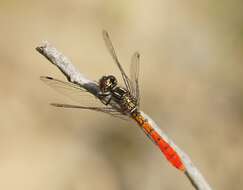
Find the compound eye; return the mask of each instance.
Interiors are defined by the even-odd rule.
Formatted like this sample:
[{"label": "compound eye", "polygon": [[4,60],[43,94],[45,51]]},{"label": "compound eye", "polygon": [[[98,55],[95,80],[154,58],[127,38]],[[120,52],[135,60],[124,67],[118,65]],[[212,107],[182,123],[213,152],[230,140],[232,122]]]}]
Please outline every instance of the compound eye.
[{"label": "compound eye", "polygon": [[117,83],[117,82],[116,78],[112,75],[109,76],[110,82],[114,85],[118,84]]},{"label": "compound eye", "polygon": [[106,76],[104,76],[100,79],[99,84],[101,91],[106,92],[107,90],[108,81],[108,77]]}]

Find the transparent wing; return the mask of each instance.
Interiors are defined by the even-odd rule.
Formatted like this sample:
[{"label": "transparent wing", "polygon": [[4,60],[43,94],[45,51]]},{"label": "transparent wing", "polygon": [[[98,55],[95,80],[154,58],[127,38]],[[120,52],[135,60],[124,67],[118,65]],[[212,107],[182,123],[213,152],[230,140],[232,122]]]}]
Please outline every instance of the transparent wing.
[{"label": "transparent wing", "polygon": [[110,53],[113,59],[118,67],[120,71],[124,82],[127,90],[130,92],[132,91],[132,89],[131,82],[126,74],[123,69],[119,61],[114,48],[110,39],[109,35],[107,31],[103,30],[103,37],[108,50],[109,50]]},{"label": "transparent wing", "polygon": [[[46,84],[51,87],[58,92],[64,95],[77,102],[82,102],[87,104],[102,105],[99,100],[94,98],[94,96],[88,93],[89,92],[78,85],[77,85],[73,83],[63,81],[46,76],[41,76],[40,79]],[[56,103],[52,103],[51,105],[56,107],[69,108],[76,108],[90,110],[102,112],[121,119],[126,120],[128,119],[128,117],[110,106],[109,105],[105,107],[97,107],[87,106],[75,105]],[[83,101],[85,100],[86,102]]]},{"label": "transparent wing", "polygon": [[55,103],[51,103],[52,106],[64,108],[68,108],[83,109],[89,110],[96,111],[108,114],[114,117],[116,117],[120,119],[126,120],[130,119],[125,115],[121,114],[120,112],[116,110],[111,107],[93,107],[83,106],[75,105],[65,104]]},{"label": "transparent wing", "polygon": [[62,81],[58,79],[53,78],[48,76],[41,76],[40,79],[42,81],[48,85],[55,88],[56,89],[71,89],[76,90],[80,92],[81,91],[88,92],[85,89],[73,83],[69,82]]},{"label": "transparent wing", "polygon": [[132,89],[132,95],[136,98],[138,107],[140,102],[139,85],[138,81],[139,73],[140,58],[140,54],[137,52],[135,52],[132,57],[131,59],[130,74],[131,82],[133,91]]},{"label": "transparent wing", "polygon": [[74,101],[78,103],[90,106],[100,106],[102,105],[100,101],[94,96],[92,94],[88,93],[88,91],[76,84],[69,82],[62,81],[51,77],[45,76],[41,76],[40,79],[46,84],[61,94],[65,95],[65,96]]}]

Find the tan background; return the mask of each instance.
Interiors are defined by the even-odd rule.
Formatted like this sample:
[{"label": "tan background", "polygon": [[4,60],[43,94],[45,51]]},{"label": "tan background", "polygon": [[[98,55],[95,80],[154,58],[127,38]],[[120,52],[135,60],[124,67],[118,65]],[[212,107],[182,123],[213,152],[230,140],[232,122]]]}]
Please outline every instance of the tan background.
[{"label": "tan background", "polygon": [[97,80],[104,74],[120,75],[102,41],[101,31],[104,27],[110,32],[118,54],[126,70],[129,68],[130,57],[137,49],[141,54],[141,74],[140,80],[142,109],[152,117],[175,141],[181,148],[187,152],[214,189],[242,189],[243,183],[242,146],[243,108],[242,89],[243,71],[242,59],[243,41],[243,2],[239,0],[229,1],[193,1],[125,0],[121,1],[101,0],[80,1],[76,0],[43,1],[32,1],[0,0],[0,7],[0,158],[0,189],[9,190],[81,190],[86,189],[112,190],[193,189],[186,177],[170,166],[159,151],[133,123],[121,121],[102,114],[79,110],[65,110],[53,108],[47,104],[51,102],[68,102],[70,101],[43,84],[38,78],[43,74],[65,79],[57,69],[35,51],[35,47],[43,40],[47,40],[69,57],[81,71],[92,79]]}]

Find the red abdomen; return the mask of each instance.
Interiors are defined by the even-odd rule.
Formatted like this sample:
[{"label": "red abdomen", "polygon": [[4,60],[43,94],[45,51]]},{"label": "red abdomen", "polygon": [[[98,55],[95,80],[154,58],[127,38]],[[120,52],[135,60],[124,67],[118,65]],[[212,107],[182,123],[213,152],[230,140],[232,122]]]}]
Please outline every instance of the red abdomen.
[{"label": "red abdomen", "polygon": [[185,170],[185,168],[181,160],[181,159],[175,150],[162,138],[159,134],[145,119],[141,114],[137,113],[135,114],[133,114],[132,117],[138,124],[148,136],[159,148],[165,156],[168,161],[175,167],[183,171]]}]

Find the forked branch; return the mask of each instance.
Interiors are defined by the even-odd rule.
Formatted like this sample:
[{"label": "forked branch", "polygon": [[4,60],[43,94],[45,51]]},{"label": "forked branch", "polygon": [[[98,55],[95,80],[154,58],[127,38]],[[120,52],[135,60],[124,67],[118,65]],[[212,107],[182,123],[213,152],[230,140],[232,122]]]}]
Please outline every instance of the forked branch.
[{"label": "forked branch", "polygon": [[[68,81],[75,83],[86,89],[89,92],[95,96],[97,96],[100,92],[99,86],[94,82],[90,80],[83,75],[78,71],[67,57],[66,57],[55,48],[47,42],[43,42],[43,44],[37,47],[36,50],[41,54],[44,56],[62,72],[66,77]],[[142,113],[147,120],[151,123],[153,127],[157,129],[157,130],[164,139],[166,139],[170,146],[172,146],[181,158],[183,163],[185,166],[185,171],[184,173],[196,190],[211,190],[211,188],[197,168],[195,167],[188,156],[169,138],[158,126],[150,117],[143,113]],[[115,104],[112,106],[116,106]]]}]

